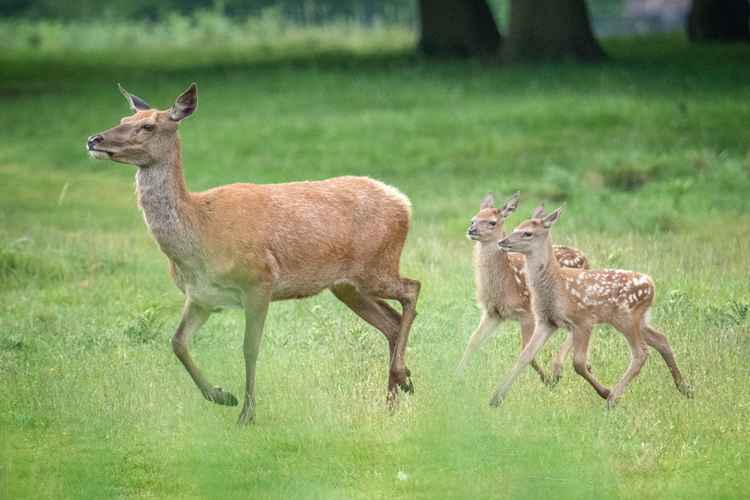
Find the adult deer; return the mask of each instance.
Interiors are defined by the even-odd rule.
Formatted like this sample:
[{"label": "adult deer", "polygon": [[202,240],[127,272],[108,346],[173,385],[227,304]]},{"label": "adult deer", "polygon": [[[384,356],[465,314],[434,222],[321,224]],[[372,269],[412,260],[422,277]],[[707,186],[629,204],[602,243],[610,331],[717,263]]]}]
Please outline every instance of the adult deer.
[{"label": "adult deer", "polygon": [[[566,328],[573,334],[573,362],[575,371],[589,382],[600,396],[606,400],[609,408],[613,407],[631,380],[638,375],[648,355],[646,344],[656,349],[670,369],[677,389],[689,398],[692,393],[682,376],[667,338],[648,323],[649,311],[655,295],[655,288],[651,278],[643,273],[619,270],[586,270],[561,268],[554,258],[549,229],[560,219],[561,207],[542,218],[533,218],[522,223],[508,236],[497,243],[502,250],[523,253],[526,257],[526,271],[528,275],[532,309],[536,320],[533,336],[506,377],[499,385],[490,403],[494,407],[502,402],[515,379],[539,351],[550,336],[559,328]],[[612,390],[599,383],[588,368],[588,348],[592,327],[602,323],[610,324],[623,333],[630,347],[631,359],[626,372]]]},{"label": "adult deer", "polygon": [[[463,372],[471,356],[484,341],[498,326],[503,320],[514,320],[520,322],[521,332],[522,348],[527,345],[532,336],[534,328],[534,318],[531,310],[530,299],[524,267],[525,259],[522,254],[502,252],[497,248],[497,241],[505,236],[503,226],[506,219],[517,209],[520,193],[516,192],[502,207],[496,209],[494,196],[490,194],[486,195],[480,204],[480,210],[472,219],[467,232],[468,238],[475,241],[474,254],[474,266],[477,302],[482,312],[479,326],[471,336],[457,370],[459,374]],[[562,365],[572,345],[572,338],[570,335],[554,358],[551,377],[547,375],[533,358],[530,363],[544,382],[551,385],[557,383],[561,377]],[[588,261],[585,255],[575,248],[555,245],[553,249],[555,259],[564,267],[588,269]],[[534,213],[543,214],[543,206],[540,205]]]},{"label": "adult deer", "polygon": [[[214,311],[232,306],[245,309],[244,353],[246,372],[245,398],[238,422],[244,424],[254,421],[256,364],[268,306],[271,301],[309,297],[327,288],[358,315],[383,333],[388,341],[390,356],[388,400],[394,400],[398,387],[409,393],[414,389],[403,357],[414,316],[421,283],[399,276],[400,257],[409,228],[411,209],[409,200],[395,188],[365,177],[339,177],[322,181],[263,185],[251,184],[231,184],[200,192],[189,192],[183,177],[178,125],[197,109],[197,89],[194,83],[166,110],[154,110],[143,100],[120,88],[133,112],[114,127],[88,138],[87,149],[92,157],[137,166],[136,182],[138,201],[153,237],[170,262],[172,278],[185,297],[182,319],[172,340],[173,350],[206,399],[222,405],[238,405],[234,395],[210,383],[195,364],[188,351],[188,342]],[[403,306],[401,315],[382,299],[394,299]]]}]

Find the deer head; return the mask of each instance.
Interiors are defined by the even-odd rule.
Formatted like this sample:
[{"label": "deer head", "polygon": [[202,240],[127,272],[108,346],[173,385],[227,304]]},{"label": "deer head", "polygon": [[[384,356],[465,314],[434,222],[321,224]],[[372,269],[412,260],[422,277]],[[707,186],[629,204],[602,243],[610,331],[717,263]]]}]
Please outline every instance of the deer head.
[{"label": "deer head", "polygon": [[[497,243],[499,248],[504,251],[518,252],[526,255],[530,255],[538,252],[545,248],[548,243],[550,229],[559,219],[563,209],[563,205],[550,214],[546,215],[542,218],[533,218],[523,222],[509,235]],[[534,213],[536,214],[540,213],[538,209]]]},{"label": "deer head", "polygon": [[192,114],[197,108],[197,86],[193,82],[176,100],[172,107],[167,110],[154,109],[142,99],[128,92],[118,84],[120,90],[128,102],[133,114],[122,118],[119,125],[88,138],[86,148],[92,158],[112,161],[144,167],[158,163],[179,145],[177,131],[180,122]]},{"label": "deer head", "polygon": [[490,193],[485,196],[480,205],[480,210],[471,220],[467,233],[468,238],[475,241],[496,241],[503,236],[503,222],[517,209],[520,193],[516,192],[512,196],[501,208],[495,208],[494,196]]}]

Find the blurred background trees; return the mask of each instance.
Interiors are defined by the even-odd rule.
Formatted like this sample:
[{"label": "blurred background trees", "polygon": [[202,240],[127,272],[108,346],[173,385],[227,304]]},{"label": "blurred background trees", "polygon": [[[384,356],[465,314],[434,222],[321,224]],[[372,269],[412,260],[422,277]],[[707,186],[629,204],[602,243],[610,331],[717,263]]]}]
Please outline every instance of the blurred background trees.
[{"label": "blurred background trees", "polygon": [[273,18],[277,24],[308,26],[348,23],[366,28],[387,25],[404,26],[417,34],[417,46],[422,53],[435,57],[480,57],[506,61],[565,59],[596,61],[605,56],[595,36],[636,34],[644,32],[684,30],[693,42],[725,42],[750,41],[750,5],[747,0],[598,0],[594,2],[583,0],[236,0],[123,0],[104,2],[97,0],[0,0],[0,18],[68,22],[99,20],[120,21],[137,21],[154,24],[177,19],[189,28],[207,14],[225,17],[230,22],[241,24],[251,18]]}]

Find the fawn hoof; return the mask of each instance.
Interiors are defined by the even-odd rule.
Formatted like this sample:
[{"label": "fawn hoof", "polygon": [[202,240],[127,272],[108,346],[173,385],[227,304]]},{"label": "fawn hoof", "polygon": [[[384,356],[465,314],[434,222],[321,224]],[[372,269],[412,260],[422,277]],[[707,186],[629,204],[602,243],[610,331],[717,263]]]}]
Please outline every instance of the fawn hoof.
[{"label": "fawn hoof", "polygon": [[558,374],[559,375],[553,375],[543,380],[544,382],[550,389],[556,387],[559,383],[562,377]]},{"label": "fawn hoof", "polygon": [[615,398],[610,395],[610,396],[607,397],[606,403],[606,407],[608,411],[612,410],[616,407],[618,402],[616,398]]},{"label": "fawn hoof", "polygon": [[498,395],[494,395],[496,396],[493,396],[489,403],[489,406],[493,408],[497,408],[502,405],[503,401],[503,398]]},{"label": "fawn hoof", "polygon": [[237,406],[238,402],[237,398],[229,392],[224,390],[220,387],[214,387],[210,392],[204,395],[208,400],[213,402],[217,404],[228,406]]}]

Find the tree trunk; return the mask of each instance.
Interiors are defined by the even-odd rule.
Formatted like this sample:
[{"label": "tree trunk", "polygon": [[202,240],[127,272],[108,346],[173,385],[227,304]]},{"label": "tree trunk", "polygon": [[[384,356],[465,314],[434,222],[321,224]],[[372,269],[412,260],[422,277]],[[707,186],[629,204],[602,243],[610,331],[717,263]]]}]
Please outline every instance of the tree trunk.
[{"label": "tree trunk", "polygon": [[693,0],[688,17],[687,29],[689,40],[693,42],[725,42],[750,41],[750,5],[747,0]]},{"label": "tree trunk", "polygon": [[510,14],[509,31],[504,48],[503,56],[506,61],[549,60],[572,59],[584,61],[597,61],[604,58],[605,54],[595,38],[591,26],[589,13],[585,0],[510,0]]},{"label": "tree trunk", "polygon": [[491,10],[485,0],[419,0],[420,35],[419,48],[425,55],[441,57],[472,57],[496,54],[501,44],[501,37]]}]

